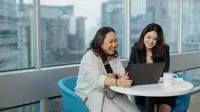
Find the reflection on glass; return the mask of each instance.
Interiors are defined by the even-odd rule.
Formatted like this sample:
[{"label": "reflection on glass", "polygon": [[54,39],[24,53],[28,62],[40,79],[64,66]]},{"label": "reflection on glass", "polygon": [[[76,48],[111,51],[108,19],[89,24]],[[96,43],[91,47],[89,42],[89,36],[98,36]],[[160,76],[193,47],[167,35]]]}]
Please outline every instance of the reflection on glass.
[{"label": "reflection on glass", "polygon": [[182,43],[182,51],[192,51],[199,50],[200,48],[200,23],[199,18],[200,14],[199,16],[200,9],[199,4],[200,6],[200,1],[198,0],[183,0],[183,14],[182,31],[183,29],[182,34],[182,38],[183,36]]},{"label": "reflection on glass", "polygon": [[[27,105],[14,108],[9,109],[7,108],[8,109],[2,108],[3,110],[0,111],[3,112],[40,112],[40,104],[38,103],[34,104],[31,104]],[[58,112],[57,110],[56,112]]]},{"label": "reflection on glass", "polygon": [[94,36],[97,30],[102,26],[111,26],[116,30],[119,43],[118,51],[121,57],[125,56],[124,55],[124,13],[123,0],[59,0],[53,1],[45,0],[41,0],[40,11],[41,26],[42,48],[42,65],[47,66],[65,64],[79,63],[83,55],[91,40]]},{"label": "reflection on glass", "polygon": [[178,0],[131,0],[131,39],[130,37],[131,46],[138,40],[142,30],[143,30],[145,26],[152,22],[157,23],[162,27],[164,31],[164,35],[166,43],[170,46],[170,52],[177,52],[178,50],[178,41],[177,43],[178,37]]},{"label": "reflection on glass", "polygon": [[[1,71],[26,68],[33,67],[32,50],[32,41],[31,43],[33,36],[33,22],[32,20],[33,16],[32,12],[33,6],[32,4],[24,4],[24,0],[1,0],[0,3],[0,54],[0,71]],[[33,1],[31,0],[30,0],[28,1]]]},{"label": "reflection on glass", "polygon": [[64,109],[62,101],[62,98],[55,98],[57,99],[52,99],[48,101],[48,105],[47,108],[48,106],[48,111],[51,112],[65,112]]},{"label": "reflection on glass", "polygon": [[200,74],[199,76],[200,72],[200,68],[196,69],[188,70],[186,74],[191,78],[193,79],[193,82],[194,86],[200,86]]}]

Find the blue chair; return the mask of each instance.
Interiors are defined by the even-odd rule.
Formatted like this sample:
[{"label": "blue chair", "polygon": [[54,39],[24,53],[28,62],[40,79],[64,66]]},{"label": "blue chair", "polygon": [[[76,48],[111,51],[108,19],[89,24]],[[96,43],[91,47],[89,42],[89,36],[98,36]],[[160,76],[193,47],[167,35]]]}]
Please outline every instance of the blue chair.
[{"label": "blue chair", "polygon": [[77,76],[71,76],[73,77],[68,77],[60,80],[58,83],[58,85],[60,89],[62,95],[62,99],[64,107],[65,112],[88,112],[88,110],[86,106],[82,100],[74,91],[75,85],[76,87]]},{"label": "blue chair", "polygon": [[[191,93],[183,95],[177,97],[176,104],[172,111],[173,112],[186,112],[188,108],[190,103]],[[183,80],[188,82],[193,83],[192,79],[186,75],[184,74],[177,74],[179,78],[183,78]]]},{"label": "blue chair", "polygon": [[[177,97],[175,106],[172,111],[173,112],[186,112],[188,108],[190,103],[191,93],[187,93],[189,94],[182,95]],[[177,74],[179,78],[181,78],[185,81],[192,83],[193,83],[192,79],[186,75],[184,74]],[[135,100],[135,103],[138,109],[142,111],[143,112],[144,111],[144,107],[140,105],[137,104]]]}]

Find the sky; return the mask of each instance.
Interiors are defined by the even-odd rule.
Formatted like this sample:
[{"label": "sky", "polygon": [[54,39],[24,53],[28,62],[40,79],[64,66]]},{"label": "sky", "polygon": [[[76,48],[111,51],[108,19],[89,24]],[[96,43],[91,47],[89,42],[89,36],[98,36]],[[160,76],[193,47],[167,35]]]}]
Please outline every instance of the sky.
[{"label": "sky", "polygon": [[[50,5],[57,6],[74,5],[75,7],[75,16],[88,16],[88,14],[94,17],[95,16],[100,16],[100,7],[101,9],[100,5],[101,3],[109,1],[110,0],[40,0],[40,4],[43,5]],[[132,0],[131,3],[132,16],[137,16],[139,14],[144,14],[146,11],[146,0]],[[24,0],[24,3],[29,3],[29,4],[33,2],[33,0]]]},{"label": "sky", "polygon": [[[44,4],[47,5],[69,5],[76,4],[82,2],[95,2],[93,1],[98,2],[104,2],[109,0],[40,0],[40,3],[44,5]],[[31,3],[34,1],[32,0],[24,0],[24,3]]]},{"label": "sky", "polygon": [[[90,15],[94,17],[94,16],[96,17],[97,16],[101,16],[99,15],[100,13],[100,5],[102,1],[103,0],[40,0],[40,4],[43,5],[58,6],[74,5],[74,10],[75,10],[74,14],[76,14],[73,16],[90,16]],[[32,4],[33,0],[24,0],[24,3],[31,4]]]}]

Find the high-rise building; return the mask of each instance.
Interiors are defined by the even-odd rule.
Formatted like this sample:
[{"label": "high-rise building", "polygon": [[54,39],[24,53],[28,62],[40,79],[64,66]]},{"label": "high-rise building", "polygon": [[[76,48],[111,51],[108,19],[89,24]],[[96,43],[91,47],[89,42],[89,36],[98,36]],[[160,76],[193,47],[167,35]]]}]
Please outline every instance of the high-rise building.
[{"label": "high-rise building", "polygon": [[85,19],[82,17],[75,17],[74,14],[74,7],[71,5],[67,6],[40,6],[40,10],[41,27],[42,47],[42,60],[44,65],[48,65],[62,63],[66,63],[79,62],[83,54],[84,44],[84,37],[85,29],[84,31],[85,25]]},{"label": "high-rise building", "polygon": [[113,28],[116,32],[118,39],[118,49],[117,49],[120,56],[121,57],[123,57],[125,53],[124,54],[125,50],[124,46],[125,42],[125,33],[124,28],[125,30],[124,25],[124,14],[123,1],[121,0],[109,0],[108,2],[102,3],[102,5],[101,10],[102,8],[101,15],[101,21],[102,21],[101,25],[104,26],[109,26]]},{"label": "high-rise building", "polygon": [[193,49],[200,49],[200,25],[199,27],[200,22],[198,18],[199,18],[199,14],[200,8],[199,9],[200,1],[196,0],[195,1],[193,0],[186,0],[188,1],[184,1],[183,6],[183,11],[184,9],[183,14],[183,27],[185,27],[182,32],[183,34],[183,38],[182,43],[183,41],[183,46],[185,46],[184,50],[185,49],[191,50],[190,49],[190,48]]},{"label": "high-rise building", "polygon": [[[178,3],[177,1],[169,0],[164,1],[152,0],[142,0],[138,3],[136,2],[132,2],[132,8],[136,7],[134,11],[134,8],[133,11],[131,18],[131,35],[130,42],[134,43],[138,40],[140,35],[142,31],[145,27],[146,26],[151,23],[156,23],[160,25],[163,29],[166,42],[170,45],[170,51],[172,52],[176,52],[178,47],[177,45],[178,29],[178,8]],[[140,4],[138,7],[135,5]]]},{"label": "high-rise building", "polygon": [[[46,6],[40,5],[40,15],[41,47],[42,65],[49,65],[65,63],[78,62],[81,58],[84,52],[85,24],[85,17],[74,17],[74,9],[72,5],[66,6]],[[35,25],[34,21],[33,4],[24,4],[22,0],[17,1],[15,0],[2,0],[0,6],[0,16],[4,17],[0,19],[1,23],[0,34],[0,70],[9,69],[18,69],[22,68],[33,67],[34,65],[34,34],[33,30]]]},{"label": "high-rise building", "polygon": [[[17,24],[16,4],[16,0],[1,0],[0,7],[0,14],[1,18],[0,19],[0,52],[0,70],[3,70],[13,68],[17,68],[18,66],[18,54],[19,52],[17,50],[19,45],[18,41]],[[11,65],[12,62],[16,62],[16,63]]]}]

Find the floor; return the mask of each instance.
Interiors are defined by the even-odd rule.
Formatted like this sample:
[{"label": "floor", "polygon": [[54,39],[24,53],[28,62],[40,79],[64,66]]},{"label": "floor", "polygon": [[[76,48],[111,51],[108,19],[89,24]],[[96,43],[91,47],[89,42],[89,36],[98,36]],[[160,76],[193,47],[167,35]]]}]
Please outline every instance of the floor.
[{"label": "floor", "polygon": [[193,95],[192,95],[190,104],[189,108],[187,112],[200,112],[200,93],[198,93]]}]

